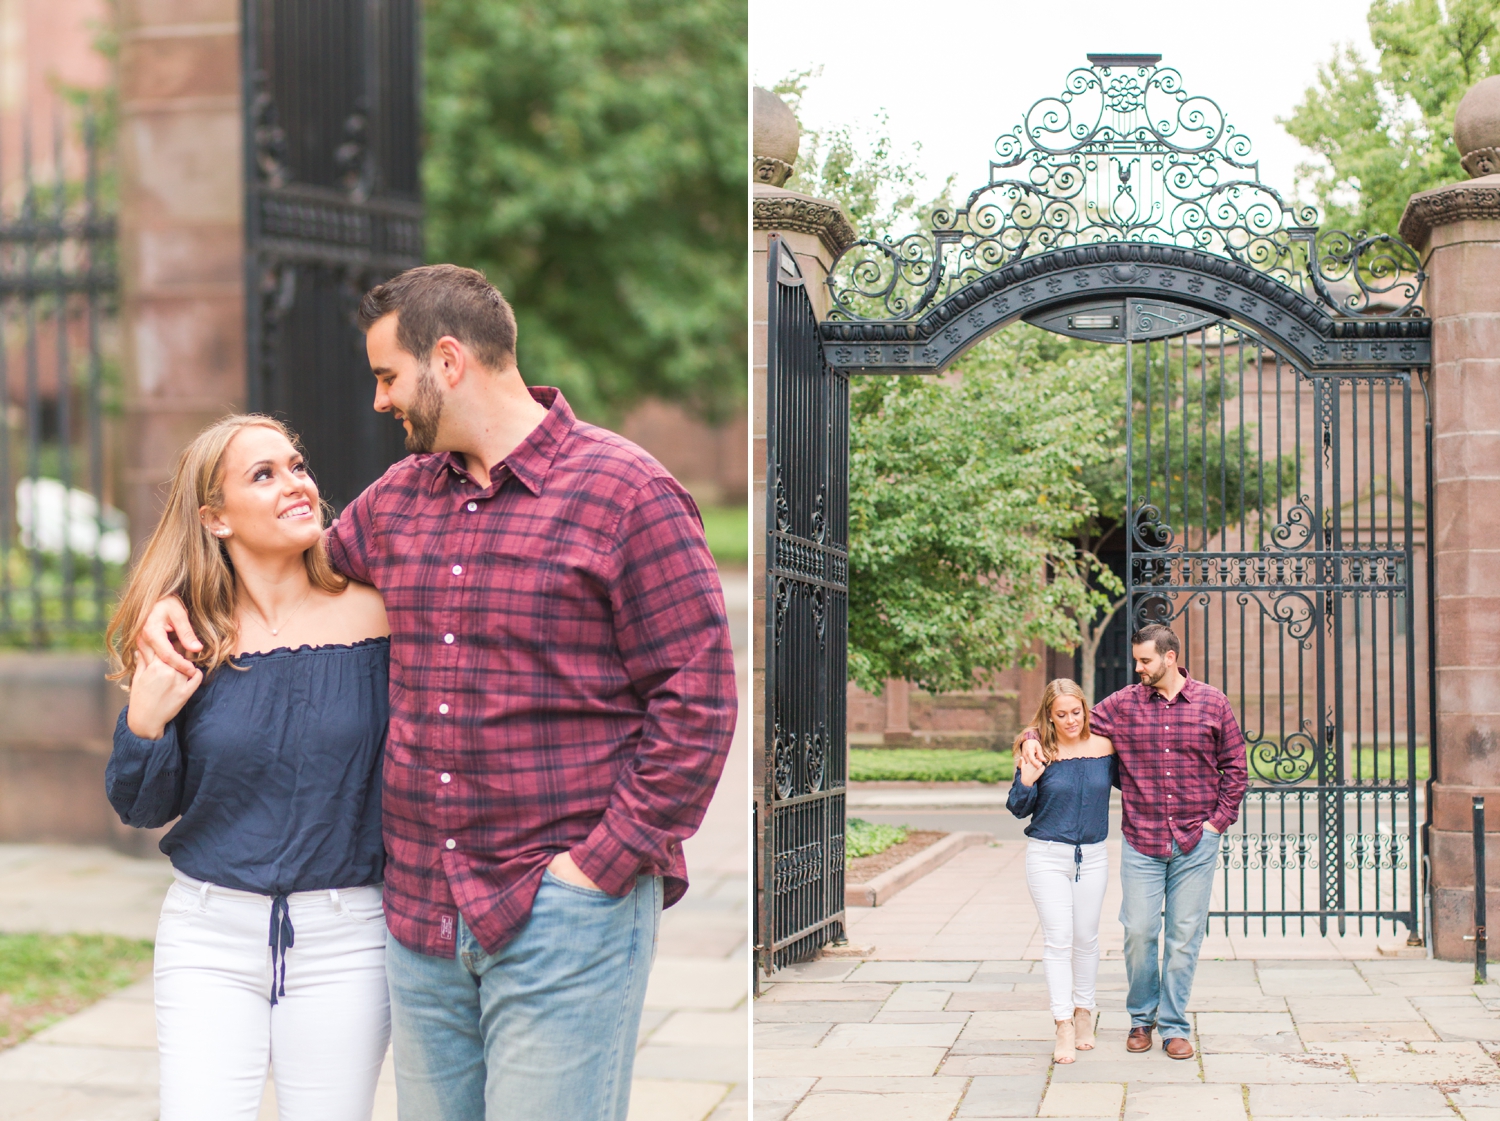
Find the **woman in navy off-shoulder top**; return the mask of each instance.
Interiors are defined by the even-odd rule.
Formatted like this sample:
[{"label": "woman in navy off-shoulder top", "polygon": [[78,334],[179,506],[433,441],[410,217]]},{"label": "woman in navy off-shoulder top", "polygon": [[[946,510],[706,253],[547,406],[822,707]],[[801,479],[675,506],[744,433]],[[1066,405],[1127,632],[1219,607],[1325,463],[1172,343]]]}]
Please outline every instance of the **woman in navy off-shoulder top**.
[{"label": "woman in navy off-shoulder top", "polygon": [[[162,519],[134,570],[108,636],[131,697],[118,722],[106,779],[108,797],[124,822],[147,829],[177,820],[160,843],[176,872],[157,927],[155,974],[162,1121],[255,1117],[269,1066],[274,1068],[279,1112],[284,1121],[367,1121],[390,1032],[382,906],[381,767],[388,711],[389,634],[379,593],[335,575],[321,551],[322,512],[316,487],[289,431],[270,418],[240,416],[209,426],[182,455]],[[165,593],[180,596],[205,647],[190,678],[134,648],[146,611]]]},{"label": "woman in navy off-shoulder top", "polygon": [[1033,724],[1016,741],[1031,735],[1041,740],[1046,765],[1040,769],[1025,764],[1017,750],[1015,772],[1007,804],[1012,815],[1032,818],[1024,833],[1030,838],[1026,860],[1027,883],[1038,911],[1044,935],[1044,966],[1057,1033],[1054,1062],[1073,1063],[1075,1050],[1092,1050],[1094,1043],[1095,986],[1099,961],[1098,926],[1108,874],[1107,838],[1111,789],[1117,781],[1117,763],[1111,741],[1091,733],[1087,700],[1075,682],[1060,678],[1047,684]]}]

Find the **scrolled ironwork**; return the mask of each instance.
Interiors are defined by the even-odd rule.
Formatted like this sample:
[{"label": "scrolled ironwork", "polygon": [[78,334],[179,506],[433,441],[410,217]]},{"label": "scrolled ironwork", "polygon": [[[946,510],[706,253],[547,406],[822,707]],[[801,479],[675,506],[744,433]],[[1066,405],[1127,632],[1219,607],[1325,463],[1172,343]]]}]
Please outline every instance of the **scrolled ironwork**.
[{"label": "scrolled ironwork", "polygon": [[787,738],[779,722],[773,726],[773,779],[778,796],[783,799],[792,797],[795,792],[795,770],[794,763],[795,737]]},{"label": "scrolled ironwork", "polygon": [[1275,786],[1287,786],[1303,782],[1312,771],[1316,763],[1317,742],[1304,731],[1298,731],[1281,738],[1247,735],[1247,762],[1254,778]]},{"label": "scrolled ironwork", "polygon": [[1414,250],[1391,235],[1321,230],[1317,208],[1290,200],[1261,179],[1251,140],[1233,127],[1217,102],[1184,89],[1180,73],[1145,56],[1131,59],[1095,57],[1066,76],[1063,92],[1034,102],[1019,124],[996,140],[988,181],[971,191],[961,206],[933,210],[928,228],[881,239],[860,239],[843,251],[827,277],[833,319],[908,320],[974,281],[1026,257],[1065,248],[1114,242],[1170,245],[1224,257],[1252,268],[1328,307],[1335,315],[1396,316],[1416,314],[1425,276]]},{"label": "scrolled ironwork", "polygon": [[821,730],[804,736],[804,756],[806,771],[806,792],[815,792],[823,789],[826,768],[825,747],[825,740]]},{"label": "scrolled ironwork", "polygon": [[1343,314],[1376,314],[1400,316],[1416,311],[1425,276],[1419,256],[1410,245],[1392,235],[1329,230],[1316,232],[1311,239],[1309,277],[1320,301]]},{"label": "scrolled ironwork", "polygon": [[1264,546],[1267,551],[1275,550],[1285,552],[1303,549],[1313,542],[1317,534],[1316,527],[1317,519],[1309,504],[1309,500],[1305,495],[1299,497],[1280,520],[1272,526]]},{"label": "scrolled ironwork", "polygon": [[1285,832],[1245,833],[1221,834],[1217,867],[1234,870],[1282,870],[1317,869],[1318,861],[1315,848],[1318,838],[1317,833]]},{"label": "scrolled ironwork", "polygon": [[1248,600],[1254,602],[1265,616],[1280,625],[1289,637],[1305,644],[1316,628],[1320,612],[1314,601],[1307,593],[1283,589],[1270,595],[1269,601],[1260,597],[1242,594],[1238,598],[1242,604]]},{"label": "scrolled ironwork", "polygon": [[1165,552],[1173,547],[1175,540],[1175,532],[1172,526],[1163,516],[1162,510],[1157,505],[1142,503],[1137,508],[1131,526],[1133,536],[1141,549],[1152,552]]}]

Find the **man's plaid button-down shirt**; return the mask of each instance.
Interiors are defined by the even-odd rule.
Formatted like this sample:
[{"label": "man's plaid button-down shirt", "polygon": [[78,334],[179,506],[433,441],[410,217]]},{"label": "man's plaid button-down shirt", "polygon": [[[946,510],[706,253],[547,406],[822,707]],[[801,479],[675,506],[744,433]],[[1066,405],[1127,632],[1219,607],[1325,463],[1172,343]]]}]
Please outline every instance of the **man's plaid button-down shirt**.
[{"label": "man's plaid button-down shirt", "polygon": [[326,538],[337,570],[382,591],[391,627],[390,718],[384,765],[387,926],[404,947],[432,956],[453,956],[458,913],[488,951],[495,952],[526,925],[543,872],[555,854],[570,850],[579,868],[606,892],[622,896],[642,873],[665,876],[665,903],[676,903],[688,886],[681,842],[698,828],[727,755],[736,715],[734,666],[720,582],[692,498],[656,461],[614,433],[578,422],[556,389],[533,388],[532,397],[549,408],[543,422],[478,486],[453,454],[416,455],[401,461],[347,507]]},{"label": "man's plaid button-down shirt", "polygon": [[1091,712],[1091,730],[1112,740],[1119,758],[1123,834],[1132,847],[1145,855],[1168,858],[1174,838],[1182,852],[1191,851],[1202,837],[1204,821],[1221,834],[1238,818],[1247,783],[1245,741],[1226,696],[1214,687],[1194,679],[1182,670],[1185,680],[1176,697],[1169,701],[1154,689],[1139,683],[1129,685],[1101,701]]}]

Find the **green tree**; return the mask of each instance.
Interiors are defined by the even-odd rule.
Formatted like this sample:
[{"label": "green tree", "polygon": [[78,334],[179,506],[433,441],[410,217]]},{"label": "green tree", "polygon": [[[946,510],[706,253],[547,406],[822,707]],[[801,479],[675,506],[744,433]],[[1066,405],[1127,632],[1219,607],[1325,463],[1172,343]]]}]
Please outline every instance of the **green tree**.
[{"label": "green tree", "polygon": [[1107,456],[1109,422],[1090,405],[1109,373],[1097,355],[1053,365],[1038,360],[1038,332],[1004,332],[976,346],[947,377],[862,377],[851,404],[849,619],[850,677],[862,688],[879,693],[886,678],[905,678],[935,692],[973,689],[977,674],[1034,661],[1033,643],[1071,649],[1078,641],[1078,622],[1104,607],[1103,596],[1090,586],[1088,559],[1075,550],[1074,537],[1096,508],[1081,473]]},{"label": "green tree", "polygon": [[423,168],[429,256],[482,269],[513,302],[518,316],[520,364],[531,379],[560,386],[584,414],[608,420],[647,394],[682,401],[715,418],[743,406],[746,364],[746,6],[744,0],[684,4],[663,0],[428,0],[424,9],[426,146]]},{"label": "green tree", "polygon": [[1321,157],[1321,163],[1300,166],[1298,179],[1309,185],[1331,226],[1395,234],[1406,202],[1413,193],[1465,178],[1451,135],[1455,108],[1470,85],[1500,71],[1500,0],[1374,0],[1367,14],[1371,37],[1379,57],[1372,66],[1348,46],[1337,49],[1290,117],[1280,120],[1293,137]]}]

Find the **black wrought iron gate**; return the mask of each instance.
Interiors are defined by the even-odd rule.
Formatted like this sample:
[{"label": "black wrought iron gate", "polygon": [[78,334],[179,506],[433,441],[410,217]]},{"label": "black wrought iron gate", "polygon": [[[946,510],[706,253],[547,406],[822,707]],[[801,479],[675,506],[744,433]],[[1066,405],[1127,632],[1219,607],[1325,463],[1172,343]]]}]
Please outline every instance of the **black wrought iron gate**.
[{"label": "black wrought iron gate", "polygon": [[847,767],[844,684],[847,664],[848,377],[830,367],[822,354],[816,317],[794,255],[779,237],[771,237],[768,257],[768,404],[765,675],[766,685],[763,768],[756,794],[757,938],[762,966],[768,970],[808,957],[844,933],[845,790]]},{"label": "black wrought iron gate", "polygon": [[371,408],[373,385],[355,317],[359,298],[369,287],[421,261],[422,241],[418,165],[419,0],[242,0],[245,124],[248,399],[252,409],[280,414],[302,435],[325,498],[341,507],[403,454],[401,427]]},{"label": "black wrought iron gate", "polygon": [[1227,694],[1245,731],[1250,784],[1239,819],[1220,839],[1221,879],[1211,915],[1261,928],[1337,924],[1392,921],[1417,932],[1417,732],[1412,377],[1408,371],[1308,374],[1249,331],[1222,320],[1179,334],[1174,321],[1140,313],[1139,302],[1125,302],[1133,338],[1127,342],[1127,508],[1135,512],[1128,539],[1128,616],[1134,624],[1168,622],[1181,637],[1183,665]]},{"label": "black wrought iron gate", "polygon": [[1419,711],[1431,691],[1430,619],[1417,623],[1427,577],[1427,511],[1412,489],[1426,484],[1421,378],[1431,363],[1431,324],[1417,302],[1425,280],[1415,253],[1397,238],[1322,229],[1312,208],[1293,205],[1260,179],[1248,144],[1211,100],[1184,92],[1180,75],[1152,55],[1094,55],[996,144],[989,177],[960,207],[933,212],[930,229],[856,243],[833,262],[826,280],[830,312],[811,343],[812,311],[789,253],[772,239],[769,316],[765,783],[760,799],[763,964],[773,966],[808,955],[840,929],[842,838],[847,374],[939,373],[977,341],[1015,321],[1126,348],[1127,612],[1132,625],[1168,620],[1182,637],[1188,670],[1226,692],[1246,733],[1251,784],[1238,823],[1221,838],[1213,917],[1279,933],[1395,923],[1418,935],[1418,800],[1430,751]]}]

